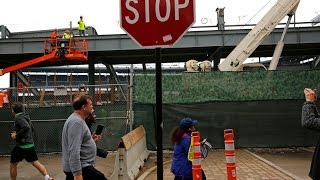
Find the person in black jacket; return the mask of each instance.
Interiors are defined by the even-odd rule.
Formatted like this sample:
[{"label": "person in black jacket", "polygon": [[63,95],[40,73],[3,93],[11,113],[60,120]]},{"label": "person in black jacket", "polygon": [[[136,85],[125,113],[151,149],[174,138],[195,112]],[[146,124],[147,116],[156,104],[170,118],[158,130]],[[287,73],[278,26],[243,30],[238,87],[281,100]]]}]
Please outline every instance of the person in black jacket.
[{"label": "person in black jacket", "polygon": [[14,121],[14,125],[13,130],[11,133],[11,138],[16,141],[16,145],[14,148],[11,153],[10,166],[10,176],[12,180],[16,180],[17,176],[17,169],[18,163],[24,159],[28,162],[32,164],[35,168],[37,168],[39,172],[43,175],[45,180],[50,180],[54,179],[52,178],[48,175],[46,168],[38,161],[38,159],[34,146],[34,142],[32,132],[33,134],[33,126],[28,115],[23,113],[23,105],[20,103],[14,103],[12,109],[13,115],[15,116]]},{"label": "person in black jacket", "polygon": [[[317,98],[316,91],[309,88],[305,88],[304,91],[305,97],[305,101],[302,107],[302,116],[301,120],[302,126],[307,128],[310,129],[320,131],[320,119],[319,115],[318,110],[315,103]],[[319,138],[315,149],[311,163],[311,165],[309,175],[313,180],[319,180],[320,178],[320,138]]]},{"label": "person in black jacket", "polygon": [[[94,109],[89,116],[85,119],[85,121],[89,128],[92,133],[92,130],[91,129],[93,124],[96,123],[96,115],[94,111]],[[108,153],[108,152],[102,149],[97,147],[97,156],[104,158],[106,158]],[[101,134],[98,139],[97,137],[96,140],[97,141],[101,139]],[[93,133],[93,136],[95,136],[95,133]]]}]

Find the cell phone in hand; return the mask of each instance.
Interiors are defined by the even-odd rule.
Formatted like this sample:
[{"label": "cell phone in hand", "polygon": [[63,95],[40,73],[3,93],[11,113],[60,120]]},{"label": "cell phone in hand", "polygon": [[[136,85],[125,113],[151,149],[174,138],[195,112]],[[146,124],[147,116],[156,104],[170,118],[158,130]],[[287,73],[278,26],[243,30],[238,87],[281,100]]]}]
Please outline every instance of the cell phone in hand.
[{"label": "cell phone in hand", "polygon": [[104,126],[100,124],[97,126],[97,128],[95,132],[96,135],[100,135],[102,133]]}]

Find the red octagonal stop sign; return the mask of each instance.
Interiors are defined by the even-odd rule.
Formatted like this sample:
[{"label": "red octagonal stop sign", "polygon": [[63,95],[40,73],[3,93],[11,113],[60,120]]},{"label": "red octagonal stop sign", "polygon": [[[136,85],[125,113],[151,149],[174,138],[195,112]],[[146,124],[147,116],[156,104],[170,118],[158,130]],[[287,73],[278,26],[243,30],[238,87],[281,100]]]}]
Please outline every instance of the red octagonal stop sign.
[{"label": "red octagonal stop sign", "polygon": [[180,39],[187,30],[192,26],[195,20],[194,0],[121,0],[120,6],[121,20],[121,25],[122,29],[128,33],[137,43],[143,47],[160,46],[171,46]]}]

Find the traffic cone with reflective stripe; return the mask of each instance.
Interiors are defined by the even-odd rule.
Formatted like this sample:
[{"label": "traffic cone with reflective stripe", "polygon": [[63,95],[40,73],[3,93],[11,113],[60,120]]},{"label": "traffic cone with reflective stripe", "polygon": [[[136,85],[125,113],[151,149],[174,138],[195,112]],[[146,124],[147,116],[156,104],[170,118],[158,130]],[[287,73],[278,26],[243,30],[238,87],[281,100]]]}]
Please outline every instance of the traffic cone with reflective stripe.
[{"label": "traffic cone with reflective stripe", "polygon": [[194,158],[192,162],[192,172],[193,180],[202,180],[202,176],[201,159],[200,142],[200,133],[198,132],[192,132],[191,136],[193,145],[194,154]]},{"label": "traffic cone with reflective stripe", "polygon": [[234,139],[234,134],[233,129],[226,129],[224,130],[225,148],[226,163],[227,175],[227,179],[230,180],[236,180],[236,171],[235,156]]}]

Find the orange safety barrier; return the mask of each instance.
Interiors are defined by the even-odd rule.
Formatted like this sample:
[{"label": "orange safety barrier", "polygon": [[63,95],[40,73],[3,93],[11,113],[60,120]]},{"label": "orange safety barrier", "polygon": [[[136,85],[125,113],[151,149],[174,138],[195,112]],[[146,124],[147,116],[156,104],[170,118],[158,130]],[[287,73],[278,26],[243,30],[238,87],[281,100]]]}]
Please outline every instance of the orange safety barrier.
[{"label": "orange safety barrier", "polygon": [[202,176],[201,159],[200,142],[200,133],[198,132],[192,132],[191,136],[192,140],[191,141],[193,144],[194,155],[192,163],[192,172],[193,180],[202,180]]},{"label": "orange safety barrier", "polygon": [[230,180],[236,180],[236,169],[235,156],[234,139],[234,133],[233,129],[226,129],[224,130],[225,148],[226,163],[227,175],[227,179]]},{"label": "orange safety barrier", "polygon": [[9,100],[7,91],[0,91],[0,108],[3,108],[1,107],[6,106],[8,108],[10,108]]}]

